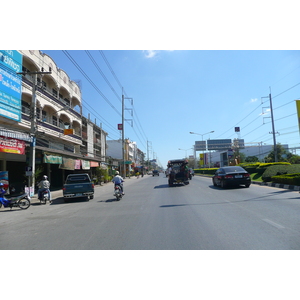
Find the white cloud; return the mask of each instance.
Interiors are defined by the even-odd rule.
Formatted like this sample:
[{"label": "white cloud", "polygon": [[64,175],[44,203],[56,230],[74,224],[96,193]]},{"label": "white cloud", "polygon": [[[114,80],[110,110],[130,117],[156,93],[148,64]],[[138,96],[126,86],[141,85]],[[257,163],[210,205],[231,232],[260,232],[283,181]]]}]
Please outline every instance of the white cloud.
[{"label": "white cloud", "polygon": [[251,99],[251,103],[253,103],[257,101],[259,99],[255,98],[253,99]]},{"label": "white cloud", "polygon": [[156,56],[158,52],[157,50],[144,50],[146,58],[152,58]]}]

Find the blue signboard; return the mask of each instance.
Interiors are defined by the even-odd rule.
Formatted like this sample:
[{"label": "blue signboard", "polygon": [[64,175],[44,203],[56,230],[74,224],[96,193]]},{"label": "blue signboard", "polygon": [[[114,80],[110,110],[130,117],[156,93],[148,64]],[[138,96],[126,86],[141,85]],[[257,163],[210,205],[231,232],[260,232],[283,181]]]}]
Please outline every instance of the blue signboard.
[{"label": "blue signboard", "polygon": [[15,50],[0,50],[0,115],[13,120],[20,122],[21,120],[21,107],[22,85],[22,79],[21,75],[18,75],[17,72],[22,72],[22,54]]}]

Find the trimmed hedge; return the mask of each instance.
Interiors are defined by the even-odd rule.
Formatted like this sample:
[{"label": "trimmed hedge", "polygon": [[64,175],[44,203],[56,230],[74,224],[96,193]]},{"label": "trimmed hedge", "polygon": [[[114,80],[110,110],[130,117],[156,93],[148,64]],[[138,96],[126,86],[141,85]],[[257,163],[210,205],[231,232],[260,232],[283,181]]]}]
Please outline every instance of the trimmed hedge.
[{"label": "trimmed hedge", "polygon": [[200,169],[195,169],[194,172],[200,174],[214,175],[215,173],[219,168],[202,168]]},{"label": "trimmed hedge", "polygon": [[262,180],[265,182],[269,182],[272,181],[272,177],[279,175],[289,174],[300,173],[300,166],[299,164],[295,164],[293,165],[277,165],[269,166],[265,171],[262,176]]},{"label": "trimmed hedge", "polygon": [[272,182],[277,183],[285,184],[294,185],[300,186],[300,173],[296,173],[294,174],[289,174],[273,176],[271,179],[272,179]]}]

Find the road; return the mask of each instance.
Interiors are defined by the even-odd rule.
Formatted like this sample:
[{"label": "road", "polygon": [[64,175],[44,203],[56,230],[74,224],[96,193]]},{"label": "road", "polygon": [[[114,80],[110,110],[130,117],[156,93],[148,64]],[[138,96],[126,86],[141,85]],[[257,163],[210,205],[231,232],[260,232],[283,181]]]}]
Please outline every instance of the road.
[{"label": "road", "polygon": [[233,188],[223,189],[213,186],[210,178],[195,176],[188,186],[168,187],[166,177],[161,174],[154,177],[147,175],[140,179],[133,178],[127,179],[124,185],[125,197],[118,203],[113,196],[113,183],[95,188],[95,198],[87,202],[81,199],[65,203],[62,198],[55,199],[51,205],[41,205],[36,203],[26,210],[16,208],[12,210],[0,208],[0,249],[29,250],[55,250],[85,250],[90,249],[125,250],[177,250],[190,249],[201,250],[280,249],[300,249],[300,197],[299,192],[251,184],[250,188]]}]

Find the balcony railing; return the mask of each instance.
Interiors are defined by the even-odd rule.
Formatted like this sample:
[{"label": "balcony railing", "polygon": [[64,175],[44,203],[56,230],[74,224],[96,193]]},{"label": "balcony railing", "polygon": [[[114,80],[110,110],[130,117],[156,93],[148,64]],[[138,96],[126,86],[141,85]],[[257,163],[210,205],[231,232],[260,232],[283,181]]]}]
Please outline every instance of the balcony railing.
[{"label": "balcony railing", "polygon": [[[64,106],[66,105],[66,101],[62,99],[61,101],[54,96],[53,95],[52,91],[51,91],[46,88],[37,87],[37,91],[38,91],[46,96],[58,104]],[[26,76],[22,76],[24,77],[22,78],[25,83],[32,87],[33,86],[33,82],[27,78],[27,74]],[[72,113],[79,118],[81,118],[82,117],[80,113],[76,112],[75,110],[70,107],[69,110]]]}]

